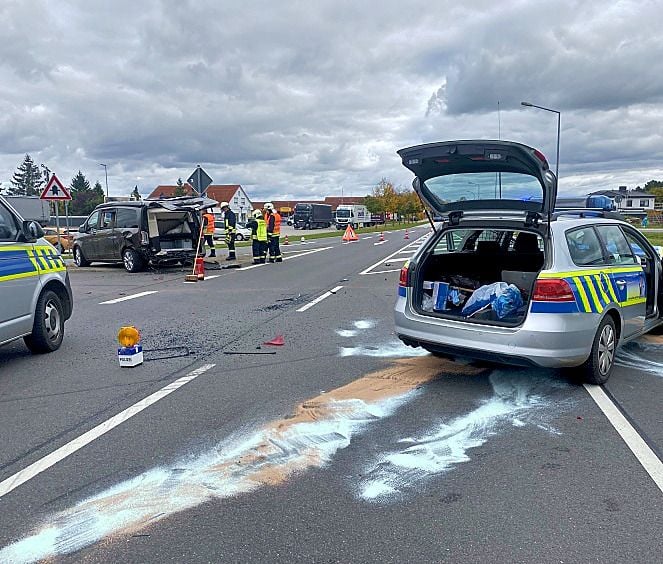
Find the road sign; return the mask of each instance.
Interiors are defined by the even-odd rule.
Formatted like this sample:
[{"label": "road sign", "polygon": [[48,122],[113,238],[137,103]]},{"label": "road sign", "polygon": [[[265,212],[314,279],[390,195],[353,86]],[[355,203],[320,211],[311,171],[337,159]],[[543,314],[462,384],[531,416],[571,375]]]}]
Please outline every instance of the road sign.
[{"label": "road sign", "polygon": [[70,193],[60,181],[55,174],[52,174],[46,186],[40,196],[41,199],[55,201],[65,201],[72,200],[72,197]]},{"label": "road sign", "polygon": [[199,164],[194,172],[190,176],[186,181],[193,186],[195,190],[201,196],[205,195],[208,187],[211,183],[212,179],[204,170]]}]

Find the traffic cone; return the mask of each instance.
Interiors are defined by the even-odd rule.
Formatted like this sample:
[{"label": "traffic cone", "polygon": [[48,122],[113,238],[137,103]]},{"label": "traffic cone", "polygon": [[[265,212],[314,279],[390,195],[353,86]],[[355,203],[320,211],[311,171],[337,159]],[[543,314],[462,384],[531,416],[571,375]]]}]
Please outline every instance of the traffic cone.
[{"label": "traffic cone", "polygon": [[283,335],[276,335],[272,340],[262,343],[265,345],[278,346],[282,346],[285,344],[284,337]]},{"label": "traffic cone", "polygon": [[358,241],[358,237],[355,232],[351,225],[348,225],[344,234],[341,241],[350,242]]},{"label": "traffic cone", "polygon": [[289,241],[287,233],[284,238],[284,245],[289,245]]},{"label": "traffic cone", "polygon": [[409,240],[409,233],[407,228],[406,227],[404,239],[407,240]]},{"label": "traffic cone", "polygon": [[379,241],[382,242],[386,241],[385,240],[383,231],[382,233],[381,231]]},{"label": "traffic cone", "polygon": [[195,273],[197,277],[197,279],[201,281],[205,279],[205,273],[204,260],[202,257],[198,257],[197,259],[196,257],[195,269]]},{"label": "traffic cone", "polygon": [[303,243],[305,242],[305,238],[303,235],[301,238],[301,242]]}]

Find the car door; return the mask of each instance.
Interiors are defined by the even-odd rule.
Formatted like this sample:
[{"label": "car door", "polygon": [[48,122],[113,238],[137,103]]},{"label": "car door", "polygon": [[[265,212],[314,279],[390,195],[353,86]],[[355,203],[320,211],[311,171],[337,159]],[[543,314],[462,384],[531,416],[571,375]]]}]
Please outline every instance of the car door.
[{"label": "car door", "polygon": [[79,229],[79,234],[76,239],[77,243],[80,247],[85,258],[90,261],[95,260],[99,260],[99,256],[97,250],[97,234],[100,214],[98,211],[94,211],[88,218],[84,224]]},{"label": "car door", "polygon": [[601,274],[601,281],[606,291],[613,290],[618,297],[624,322],[624,336],[628,337],[643,330],[646,316],[647,287],[645,271],[636,258],[634,253],[619,225],[614,224],[610,225],[598,225],[596,229],[605,251],[605,268]]},{"label": "car door", "polygon": [[631,248],[638,261],[642,267],[646,278],[646,317],[652,317],[658,315],[658,306],[656,297],[658,296],[660,289],[659,285],[661,266],[661,260],[656,250],[654,250],[644,236],[634,229],[627,226],[622,226],[622,229]]},{"label": "car door", "polygon": [[100,211],[98,230],[96,234],[96,241],[98,258],[105,260],[117,260],[121,258],[115,253],[114,231],[116,212],[116,208],[106,208]]},{"label": "car door", "polygon": [[32,328],[32,302],[39,283],[38,269],[33,254],[33,245],[28,243],[17,243],[20,226],[18,218],[0,201],[0,343],[7,341],[30,332]]}]

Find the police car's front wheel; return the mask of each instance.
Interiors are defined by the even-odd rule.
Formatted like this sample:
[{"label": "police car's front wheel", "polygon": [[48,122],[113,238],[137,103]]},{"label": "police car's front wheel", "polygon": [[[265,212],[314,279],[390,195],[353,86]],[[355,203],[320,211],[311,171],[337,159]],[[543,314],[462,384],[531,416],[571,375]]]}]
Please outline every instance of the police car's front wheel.
[{"label": "police car's front wheel", "polygon": [[617,335],[614,319],[608,314],[602,321],[594,338],[590,355],[588,359],[581,367],[585,382],[600,385],[605,383],[609,379],[614,365],[614,361],[617,344]]},{"label": "police car's front wheel", "polygon": [[38,301],[36,308],[32,334],[24,338],[24,342],[31,352],[36,353],[46,353],[54,351],[58,349],[62,342],[64,334],[64,311],[61,299],[55,292],[48,290],[41,295]]}]

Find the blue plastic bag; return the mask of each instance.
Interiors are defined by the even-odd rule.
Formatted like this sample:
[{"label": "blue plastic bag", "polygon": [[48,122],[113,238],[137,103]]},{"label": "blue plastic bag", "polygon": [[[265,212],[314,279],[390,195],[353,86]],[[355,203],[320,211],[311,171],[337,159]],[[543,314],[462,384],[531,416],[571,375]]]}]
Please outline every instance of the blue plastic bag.
[{"label": "blue plastic bag", "polygon": [[468,317],[489,305],[500,320],[507,316],[516,312],[523,304],[522,296],[518,288],[512,284],[510,285],[504,282],[496,282],[491,284],[482,286],[476,290],[472,294],[461,311],[461,315]]}]

